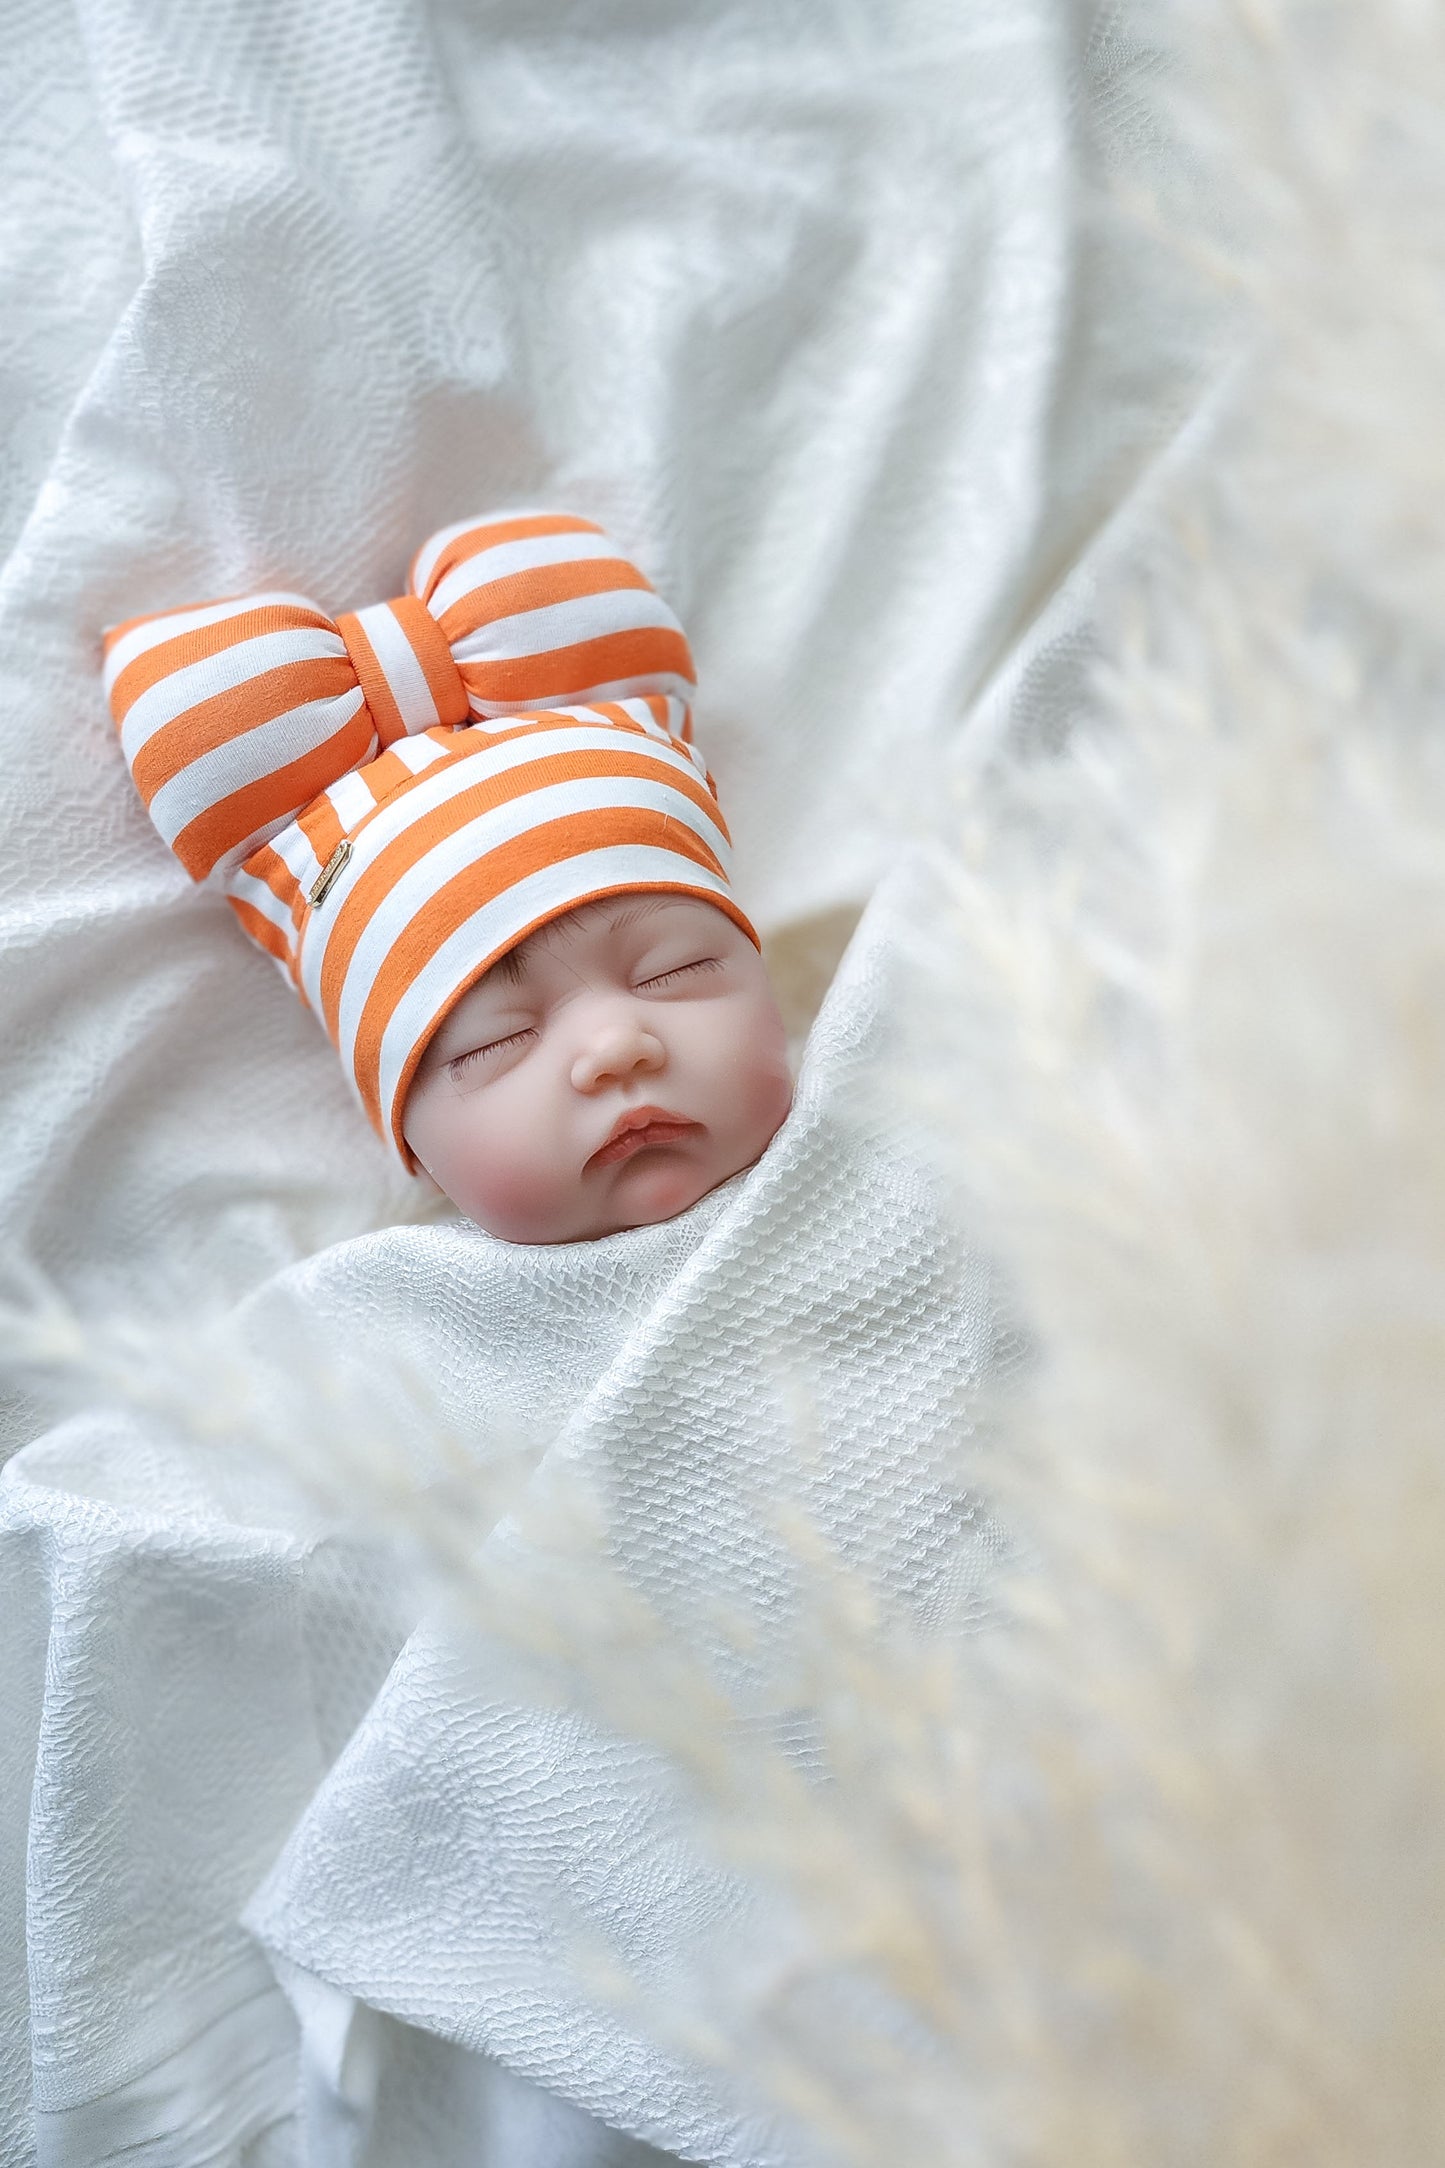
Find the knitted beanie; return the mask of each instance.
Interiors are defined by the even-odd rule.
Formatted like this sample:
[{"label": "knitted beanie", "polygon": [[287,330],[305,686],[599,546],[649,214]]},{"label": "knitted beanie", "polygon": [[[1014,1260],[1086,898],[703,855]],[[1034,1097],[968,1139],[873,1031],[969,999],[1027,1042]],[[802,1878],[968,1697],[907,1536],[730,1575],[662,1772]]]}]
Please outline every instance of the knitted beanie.
[{"label": "knitted beanie", "polygon": [[729,890],[730,843],[711,778],[691,741],[692,658],[680,625],[640,572],[593,522],[564,513],[520,512],[461,522],[430,537],[413,562],[407,595],[332,620],[302,595],[272,591],[128,620],[106,633],[105,685],[131,774],[160,834],[195,880],[221,886],[246,932],[273,957],[326,1027],[370,1122],[412,1168],[400,1125],[407,1090],[430,1037],[465,990],[532,931],[584,903],[624,891],[668,891],[707,899],[758,939]]}]

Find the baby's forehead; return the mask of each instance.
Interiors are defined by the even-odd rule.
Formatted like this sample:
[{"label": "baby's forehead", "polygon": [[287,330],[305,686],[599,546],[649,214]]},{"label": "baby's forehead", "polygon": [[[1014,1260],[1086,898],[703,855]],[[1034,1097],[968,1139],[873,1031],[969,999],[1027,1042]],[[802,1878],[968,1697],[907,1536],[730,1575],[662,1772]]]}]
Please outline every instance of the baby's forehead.
[{"label": "baby's forehead", "polygon": [[702,899],[671,893],[640,893],[604,898],[582,904],[544,925],[500,959],[478,981],[473,991],[487,989],[507,991],[524,988],[552,962],[565,962],[569,949],[610,945],[615,940],[645,938],[667,928],[670,922],[683,922],[710,913],[711,907]]}]

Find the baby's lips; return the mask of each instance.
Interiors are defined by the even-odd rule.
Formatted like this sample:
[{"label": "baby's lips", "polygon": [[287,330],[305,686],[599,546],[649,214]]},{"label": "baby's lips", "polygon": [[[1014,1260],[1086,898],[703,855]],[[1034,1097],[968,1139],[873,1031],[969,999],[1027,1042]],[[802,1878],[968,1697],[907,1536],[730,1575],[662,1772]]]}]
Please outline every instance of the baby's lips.
[{"label": "baby's lips", "polygon": [[620,1162],[642,1150],[677,1142],[702,1132],[703,1125],[666,1109],[648,1106],[629,1110],[621,1116],[603,1144],[587,1161],[585,1171]]}]

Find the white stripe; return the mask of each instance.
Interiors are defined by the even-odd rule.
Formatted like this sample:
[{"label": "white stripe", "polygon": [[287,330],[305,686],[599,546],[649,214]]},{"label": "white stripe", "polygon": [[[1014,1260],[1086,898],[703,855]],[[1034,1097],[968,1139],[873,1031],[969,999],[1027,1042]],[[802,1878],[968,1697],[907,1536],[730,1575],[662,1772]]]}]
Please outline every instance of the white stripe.
[{"label": "white stripe", "polygon": [[149,805],[150,816],[166,841],[172,845],[190,821],[237,790],[275,772],[328,741],[363,705],[359,686],[348,692],[307,703],[237,736],[190,763],[159,790]]},{"label": "white stripe", "polygon": [[287,811],[253,831],[219,859],[204,880],[203,886],[228,890],[236,873],[256,850],[267,844],[272,844],[292,824],[294,813]]},{"label": "white stripe", "polygon": [[444,527],[429,538],[417,555],[412,574],[412,590],[418,597],[422,597],[437,561],[451,542],[465,533],[519,520],[543,517],[566,517],[581,516],[560,513],[554,508],[531,507],[518,510],[508,510],[470,517]]},{"label": "white stripe", "polygon": [[318,878],[322,869],[313,845],[298,821],[293,821],[272,840],[272,846],[302,890],[309,890]]},{"label": "white stripe", "polygon": [[120,735],[126,760],[132,764],[145,743],[161,728],[201,702],[235,690],[262,673],[295,662],[326,659],[345,653],[339,635],[317,628],[300,627],[252,637],[169,673],[140,695],[127,712]]},{"label": "white stripe", "polygon": [[554,756],[583,752],[630,753],[656,762],[665,780],[670,773],[690,776],[685,748],[625,734],[612,725],[590,728],[531,730],[505,744],[491,745],[478,738],[476,751],[454,761],[377,806],[359,776],[347,776],[327,792],[344,828],[354,832],[365,814],[373,815],[358,836],[352,859],[328,897],[322,913],[324,925],[316,941],[307,936],[303,952],[306,999],[320,1013],[320,974],[325,938],[363,873],[399,835],[449,802],[451,798],[483,782]]},{"label": "white stripe", "polygon": [[388,749],[400,762],[414,774],[418,774],[437,761],[446,757],[455,750],[455,746],[440,744],[433,738],[424,735],[407,737],[394,742]]},{"label": "white stripe", "polygon": [[435,726],[441,718],[420,662],[407,636],[388,602],[366,607],[355,614],[369,642],[407,731],[416,732]]},{"label": "white stripe", "polygon": [[618,588],[513,614],[482,626],[451,645],[456,662],[491,662],[538,656],[610,633],[662,628],[680,633],[680,626],[668,606],[650,589]]},{"label": "white stripe", "polygon": [[443,1009],[479,976],[479,962],[511,945],[524,929],[548,915],[560,916],[582,897],[601,891],[623,892],[661,882],[724,897],[729,893],[727,883],[690,859],[655,846],[619,845],[582,854],[534,873],[485,905],[459,927],[418,976],[399,1003],[383,1035],[379,1058],[380,1106],[389,1131],[393,1098],[403,1069],[415,1044],[430,1037]]},{"label": "white stripe", "polygon": [[651,736],[675,746],[691,764],[701,779],[706,781],[706,766],[696,746],[682,737],[681,728],[688,712],[686,702],[670,694],[666,700],[669,721],[666,725],[658,721],[645,701],[640,699],[621,703],[629,714],[633,714]]},{"label": "white stripe", "polygon": [[428,607],[436,618],[467,595],[497,580],[556,564],[594,560],[629,562],[609,535],[595,531],[573,531],[538,536],[485,546],[451,569],[428,600]]},{"label": "white stripe", "polygon": [[[694,748],[659,723],[644,698],[619,699],[614,702],[651,740],[669,747],[681,754],[706,779]],[[597,707],[590,706],[570,708],[562,712],[590,715],[595,714],[600,722],[616,727]],[[669,707],[678,709],[683,704],[673,699]]]},{"label": "white stripe", "polygon": [[281,591],[274,591],[219,602],[155,618],[133,628],[108,651],[104,668],[104,685],[107,699],[119,673],[141,654],[182,633],[198,630],[261,607],[286,604],[324,615],[313,601],[303,596]]},{"label": "white stripe", "polygon": [[[686,709],[686,699],[666,690],[671,687],[682,687],[690,695],[696,689],[691,680],[674,671],[662,672],[653,670],[587,688],[590,702],[620,701],[639,692],[663,693],[680,708]],[[575,704],[558,705],[536,702],[520,710],[508,701],[483,699],[474,692],[469,692],[469,705],[479,728],[494,724],[499,728],[523,719],[530,713],[581,712]],[[682,751],[692,752],[679,738],[675,741]]]},{"label": "white stripe", "polygon": [[[692,751],[672,727],[659,721],[646,700],[639,696],[618,700],[615,704],[651,738],[676,745],[685,753]],[[666,701],[670,718],[680,711],[685,712],[684,703],[670,695]]]},{"label": "white stripe", "polygon": [[[393,946],[448,880],[489,852],[547,823],[574,815],[605,811],[621,805],[658,812],[699,836],[726,868],[729,848],[718,827],[689,798],[663,780],[655,784],[629,778],[621,791],[615,777],[563,782],[528,793],[481,814],[436,844],[392,886],[367,923],[350,960],[338,1010],[338,1049],[349,1066],[363,1006]],[[327,904],[321,914],[329,925],[340,923]]]},{"label": "white stripe", "polygon": [[226,884],[231,895],[246,903],[286,935],[288,945],[294,943],[295,926],[289,909],[265,882],[247,873],[242,869],[237,869]]},{"label": "white stripe", "polygon": [[350,831],[369,813],[375,810],[376,801],[371,791],[355,768],[329,785],[325,793],[343,830]]}]

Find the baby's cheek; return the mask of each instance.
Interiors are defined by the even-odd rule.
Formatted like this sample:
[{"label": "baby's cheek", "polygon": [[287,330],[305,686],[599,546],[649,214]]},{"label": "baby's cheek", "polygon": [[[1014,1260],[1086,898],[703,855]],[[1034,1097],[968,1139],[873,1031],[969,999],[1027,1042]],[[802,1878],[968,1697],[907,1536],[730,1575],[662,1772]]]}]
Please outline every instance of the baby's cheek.
[{"label": "baby's cheek", "polygon": [[482,1227],[504,1239],[523,1241],[549,1238],[537,1223],[548,1216],[556,1185],[547,1154],[538,1141],[536,1111],[509,1093],[447,1094],[444,1082],[436,1090],[416,1111],[408,1135],[424,1165],[454,1204]]},{"label": "baby's cheek", "polygon": [[739,1094],[746,1126],[760,1151],[784,1121],[792,1103],[793,1083],[787,1061],[786,1042],[780,1021],[764,1018],[758,1020],[744,1060],[740,1065]]},{"label": "baby's cheek", "polygon": [[518,1241],[544,1241],[552,1238],[564,1187],[554,1166],[534,1152],[493,1138],[476,1150],[467,1178],[468,1200],[457,1200],[484,1228],[506,1239]]},{"label": "baby's cheek", "polygon": [[755,1074],[753,1102],[755,1113],[764,1124],[771,1125],[770,1133],[782,1124],[790,1109],[794,1091],[793,1079],[787,1062],[785,1047],[780,1044],[774,1056],[759,1064]]}]

